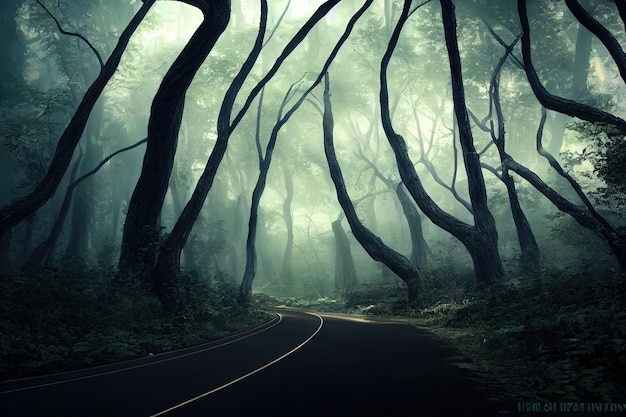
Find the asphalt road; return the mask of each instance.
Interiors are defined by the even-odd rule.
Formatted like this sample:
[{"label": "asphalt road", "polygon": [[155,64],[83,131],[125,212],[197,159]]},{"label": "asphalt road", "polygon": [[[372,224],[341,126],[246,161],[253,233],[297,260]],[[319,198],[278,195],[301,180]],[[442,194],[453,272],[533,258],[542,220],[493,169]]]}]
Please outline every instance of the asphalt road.
[{"label": "asphalt road", "polygon": [[484,400],[489,394],[468,372],[452,364],[451,353],[428,334],[406,324],[388,323],[284,309],[278,310],[279,318],[259,329],[220,341],[184,350],[82,371],[0,383],[0,416],[108,417],[171,416],[290,416],[489,416],[508,415]]}]

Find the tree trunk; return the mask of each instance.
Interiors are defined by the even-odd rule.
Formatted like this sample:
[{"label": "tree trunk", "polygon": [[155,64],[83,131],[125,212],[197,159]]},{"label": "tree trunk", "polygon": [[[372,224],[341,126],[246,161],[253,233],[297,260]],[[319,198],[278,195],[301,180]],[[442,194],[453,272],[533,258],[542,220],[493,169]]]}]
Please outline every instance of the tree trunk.
[{"label": "tree trunk", "polygon": [[74,189],[73,184],[76,178],[77,172],[83,157],[83,151],[81,149],[72,169],[70,177],[70,183],[67,188],[63,202],[52,227],[46,240],[36,247],[31,254],[29,259],[24,268],[25,271],[32,272],[39,268],[44,258],[47,258],[46,267],[52,267],[54,260],[54,252],[57,241],[70,208]]},{"label": "tree trunk", "polygon": [[424,238],[423,233],[420,213],[419,212],[405,190],[404,186],[401,181],[396,188],[396,194],[400,202],[405,217],[408,223],[412,246],[411,247],[411,254],[409,258],[415,267],[421,271],[423,271],[426,266],[427,256],[427,244]]},{"label": "tree trunk", "polygon": [[521,207],[514,180],[510,175],[509,171],[505,162],[508,156],[506,152],[506,138],[505,119],[502,110],[500,95],[500,76],[502,67],[509,58],[512,51],[517,43],[517,39],[507,47],[505,53],[492,73],[490,84],[490,98],[493,104],[497,119],[497,129],[491,124],[490,132],[498,152],[502,168],[502,174],[498,177],[506,186],[508,197],[512,215],[516,229],[521,254],[520,259],[520,269],[530,272],[538,270],[540,263],[540,254],[538,245],[532,230],[526,216]]},{"label": "tree trunk", "polygon": [[146,0],[135,15],[120,37],[118,43],[96,79],[86,92],[82,100],[58,142],[52,161],[44,178],[38,185],[33,192],[12,202],[11,204],[0,209],[0,238],[8,230],[26,219],[34,213],[53,196],[61,181],[71,161],[75,149],[80,139],[92,109],[110,79],[114,73],[129,42],[132,35],[156,0]]},{"label": "tree trunk", "polygon": [[256,243],[257,226],[260,201],[264,191],[278,135],[280,130],[301,104],[310,91],[305,92],[301,98],[291,107],[283,117],[282,112],[290,97],[294,84],[290,88],[284,98],[280,108],[278,118],[272,130],[261,166],[257,182],[253,191],[248,228],[248,235],[246,243],[246,265],[237,300],[238,304],[244,307],[249,307],[251,302],[252,288],[252,284],[256,275],[257,264]]},{"label": "tree trunk", "polygon": [[186,92],[198,70],[227,26],[230,15],[230,0],[218,0],[210,2],[198,0],[187,0],[185,2],[197,7],[203,12],[204,19],[164,77],[153,101],[148,126],[148,140],[141,173],[129,203],[124,229],[118,270],[123,274],[150,271],[156,262],[157,246],[155,239],[158,235],[157,222],[160,215],[172,170],[183,113]]},{"label": "tree trunk", "polygon": [[465,166],[468,177],[470,199],[472,206],[475,226],[468,225],[441,209],[426,192],[411,160],[403,137],[395,132],[391,123],[387,79],[387,67],[399,38],[401,29],[407,18],[411,2],[407,0],[397,26],[390,41],[381,65],[381,91],[380,95],[382,124],[395,156],[402,181],[413,198],[424,214],[428,216],[434,223],[454,236],[462,242],[472,257],[477,282],[481,284],[490,284],[503,277],[504,272],[498,249],[495,222],[488,208],[486,194],[479,157],[475,149],[464,98],[461,66],[456,35],[456,26],[453,3],[449,0],[441,0],[442,12],[452,78],[454,106]]},{"label": "tree trunk", "polygon": [[[234,120],[230,123],[230,117],[236,96],[247,76],[251,70],[261,50],[266,27],[267,11],[267,1],[261,0],[261,19],[259,33],[253,49],[227,92],[221,107],[217,125],[218,138],[204,170],[188,203],[165,243],[162,249],[163,257],[159,256],[158,262],[167,263],[167,259],[173,259],[169,252],[175,252],[179,259],[181,251],[187,240],[192,226],[200,211],[212,186],[217,170],[226,151],[230,134],[242,119],[255,97],[275,74],[284,61],[304,38],[317,22],[323,18],[340,0],[330,0],[321,5],[313,15],[287,45],[272,67],[252,91]],[[159,265],[158,273],[153,274],[153,281],[157,282],[170,280],[175,278],[179,271],[175,269],[179,262],[173,263],[167,265]],[[253,276],[240,287],[239,302],[244,305],[250,305]]]},{"label": "tree trunk", "polygon": [[595,233],[604,239],[607,243],[620,267],[621,272],[626,272],[626,228],[616,229],[605,223],[599,221],[597,217],[590,213],[587,207],[583,206],[577,206],[566,199],[549,186],[531,170],[516,162],[512,157],[508,156],[506,163],[507,168],[516,173],[526,180],[549,200],[561,211],[568,214],[574,218],[579,224]]},{"label": "tree trunk", "polygon": [[390,269],[407,284],[409,305],[416,306],[419,294],[423,286],[420,272],[408,259],[388,246],[377,236],[361,223],[347,191],[341,170],[334,150],[334,123],[330,98],[328,72],[325,76],[323,127],[324,137],[324,148],[330,172],[336,191],[338,200],[345,214],[347,220],[355,237],[371,258],[382,263]]},{"label": "tree trunk", "polygon": [[358,284],[358,280],[348,237],[341,224],[341,220],[339,219],[331,223],[333,232],[335,245],[335,288],[340,291],[348,291],[354,288]]},{"label": "tree trunk", "polygon": [[565,0],[566,5],[581,24],[601,41],[610,54],[621,76],[622,80],[626,82],[626,55],[617,39],[612,35],[610,31],[591,15],[580,4],[577,0]]},{"label": "tree trunk", "polygon": [[526,7],[526,0],[518,0],[518,12],[523,32],[521,40],[524,64],[524,68],[530,85],[535,95],[541,104],[548,109],[552,110],[593,123],[604,123],[613,126],[626,135],[626,120],[620,118],[591,106],[586,105],[575,101],[553,95],[548,92],[542,84],[536,72],[532,61],[531,48],[530,27]]},{"label": "tree trunk", "polygon": [[534,234],[526,216],[521,207],[515,185],[514,179],[510,176],[509,172],[505,168],[502,179],[506,187],[512,214],[517,233],[521,256],[520,259],[520,265],[523,270],[529,272],[538,271],[540,264],[540,251]]},{"label": "tree trunk", "polygon": [[283,169],[285,181],[286,193],[285,200],[283,204],[283,220],[284,220],[287,232],[287,238],[283,258],[281,272],[281,276],[283,287],[288,291],[293,287],[292,277],[292,256],[294,236],[293,229],[293,221],[291,209],[291,205],[293,200],[294,191],[293,186],[293,172],[287,167],[286,160]]},{"label": "tree trunk", "polygon": [[[252,227],[256,227],[256,211],[258,211],[258,202],[265,186],[265,182],[277,136],[280,129],[300,106],[311,91],[317,86],[349,36],[355,24],[371,5],[374,0],[367,0],[364,4],[353,16],[348,23],[344,32],[331,52],[318,76],[308,89],[286,113],[282,118],[282,112],[287,100],[284,100],[279,113],[279,119],[275,125],[269,140],[257,184],[253,193],[253,202],[251,212],[247,249],[248,253],[247,259],[251,264],[247,263],[237,299],[240,305],[246,307],[250,305],[252,292],[252,284],[254,279],[256,267],[256,258],[254,241],[256,232]],[[337,4],[340,0],[330,0],[320,6],[317,10],[288,45],[287,50],[291,51],[303,38],[305,34]],[[267,80],[277,66],[275,65],[263,80]],[[280,61],[287,57],[284,53],[279,57]],[[259,84],[253,91],[257,91],[263,86]],[[246,103],[248,107],[252,100],[250,96]],[[241,113],[234,120],[240,120]],[[285,99],[290,95],[289,91]]]}]

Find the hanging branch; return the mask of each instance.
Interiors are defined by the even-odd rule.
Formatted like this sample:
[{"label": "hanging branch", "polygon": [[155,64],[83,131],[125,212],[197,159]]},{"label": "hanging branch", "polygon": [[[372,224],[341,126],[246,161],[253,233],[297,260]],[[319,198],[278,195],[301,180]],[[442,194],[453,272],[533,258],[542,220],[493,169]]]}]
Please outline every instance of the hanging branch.
[{"label": "hanging branch", "polygon": [[91,42],[82,35],[78,33],[65,31],[62,27],[58,20],[44,4],[40,0],[36,0],[37,2],[54,21],[58,28],[61,33],[67,35],[77,37],[83,41],[93,51],[97,58],[99,62],[101,69],[104,67],[104,63],[100,54],[97,49],[93,46]]},{"label": "hanging branch", "polygon": [[522,52],[524,63],[524,68],[530,85],[535,95],[542,105],[548,109],[590,122],[607,124],[613,126],[619,130],[622,134],[626,134],[626,120],[613,115],[591,106],[580,103],[576,101],[560,97],[549,93],[543,85],[540,80],[533,65],[531,51],[530,26],[527,13],[526,0],[518,0],[518,12],[523,32],[521,41],[522,45]]}]

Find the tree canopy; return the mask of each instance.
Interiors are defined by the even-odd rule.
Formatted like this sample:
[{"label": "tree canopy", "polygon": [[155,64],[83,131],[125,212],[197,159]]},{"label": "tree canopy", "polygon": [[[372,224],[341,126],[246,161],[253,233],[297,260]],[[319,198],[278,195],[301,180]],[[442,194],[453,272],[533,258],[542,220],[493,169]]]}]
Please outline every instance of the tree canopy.
[{"label": "tree canopy", "polygon": [[623,165],[626,122],[623,6],[617,1],[398,1],[206,1],[60,2],[11,0],[3,2],[1,102],[0,251],[4,271],[57,266],[73,258],[114,271],[116,279],[150,283],[167,308],[181,308],[180,278],[188,273],[241,285],[239,303],[249,306],[252,288],[277,295],[306,294],[319,297],[362,283],[396,282],[408,286],[411,303],[419,303],[418,291],[428,284],[429,271],[449,265],[472,273],[480,287],[548,265],[563,268],[596,262],[626,272]]}]

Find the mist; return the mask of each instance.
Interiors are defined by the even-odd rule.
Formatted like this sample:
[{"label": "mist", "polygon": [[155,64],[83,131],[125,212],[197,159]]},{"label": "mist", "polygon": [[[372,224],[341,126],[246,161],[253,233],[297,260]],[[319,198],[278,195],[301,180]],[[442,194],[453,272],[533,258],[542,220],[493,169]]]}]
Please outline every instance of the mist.
[{"label": "mist", "polygon": [[[265,320],[259,312],[269,306],[283,305],[364,314],[382,314],[421,318],[430,325],[468,328],[476,339],[497,340],[463,321],[468,313],[490,316],[477,305],[528,307],[520,298],[544,291],[547,305],[573,305],[571,314],[592,315],[579,300],[558,300],[568,286],[609,304],[615,327],[597,329],[586,348],[613,332],[612,341],[625,337],[623,305],[626,238],[624,165],[626,120],[623,6],[615,2],[588,0],[581,12],[568,2],[482,1],[270,1],[265,12],[260,2],[132,1],[32,2],[5,0],[2,5],[0,88],[0,268],[7,305],[25,280],[65,280],[98,296],[88,303],[111,302],[115,291],[139,306],[136,321],[183,316],[194,323],[210,321],[212,329],[235,331],[230,322],[249,327]],[[618,401],[625,374],[623,361],[595,370],[598,381],[611,371],[617,375],[600,394],[587,386],[561,395],[568,400],[600,401]],[[4,378],[37,374],[40,370],[5,358]],[[13,316],[2,335],[32,324],[26,316]],[[493,325],[498,337],[515,327],[512,323]],[[514,348],[502,354],[506,340],[494,348],[504,356],[524,355]],[[25,290],[23,302],[37,303],[37,291]],[[180,345],[150,346],[161,351],[191,343],[183,340]],[[137,26],[122,44],[134,16]],[[623,343],[606,355],[623,355]],[[43,371],[63,369],[61,359]],[[530,341],[542,334],[510,336]],[[591,19],[607,32],[593,31]]]}]

